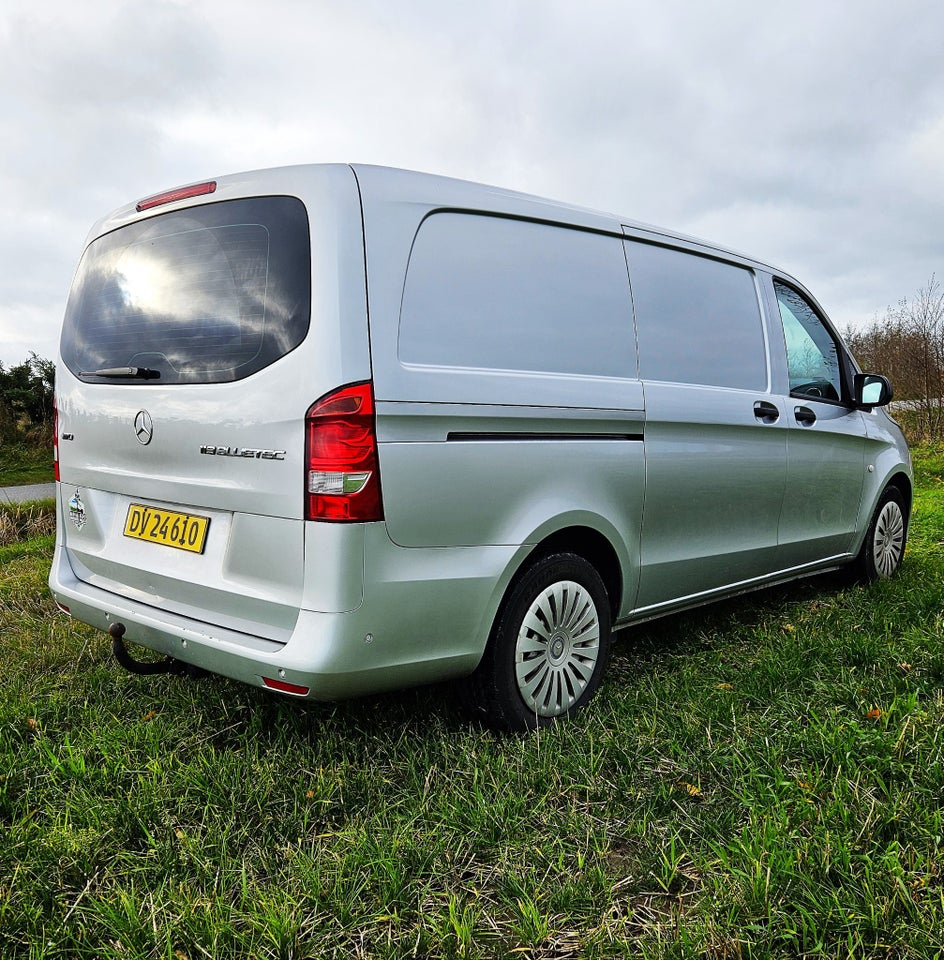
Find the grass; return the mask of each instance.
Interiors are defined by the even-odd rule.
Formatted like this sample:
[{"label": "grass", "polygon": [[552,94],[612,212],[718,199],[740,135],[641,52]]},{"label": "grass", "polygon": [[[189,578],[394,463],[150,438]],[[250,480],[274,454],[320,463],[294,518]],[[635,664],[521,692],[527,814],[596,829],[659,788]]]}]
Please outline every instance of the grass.
[{"label": "grass", "polygon": [[44,586],[53,541],[43,533],[0,547],[0,654],[6,689],[0,705],[0,956],[7,958],[362,958],[793,957],[944,957],[944,447],[917,450],[918,495],[909,550],[900,577],[865,588],[845,588],[836,577],[818,578],[634,629],[621,635],[600,697],[575,722],[528,738],[500,738],[462,719],[447,688],[438,687],[335,705],[300,706],[229,681],[134,677],[116,667],[104,635],[57,615]]},{"label": "grass", "polygon": [[33,538],[46,536],[55,533],[55,505],[53,500],[9,504],[0,502],[0,547],[17,546]]},{"label": "grass", "polygon": [[51,443],[39,443],[24,441],[7,441],[0,443],[0,486],[23,485],[51,482],[54,478],[54,472]]}]

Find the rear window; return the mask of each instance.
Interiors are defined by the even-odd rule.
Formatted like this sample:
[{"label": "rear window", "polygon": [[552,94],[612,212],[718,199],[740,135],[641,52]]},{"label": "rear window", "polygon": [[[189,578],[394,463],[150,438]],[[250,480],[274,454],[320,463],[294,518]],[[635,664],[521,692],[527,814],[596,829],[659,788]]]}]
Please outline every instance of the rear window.
[{"label": "rear window", "polygon": [[220,202],[167,213],[120,228],[92,242],[81,260],[66,310],[61,347],[63,360],[72,373],[89,381],[165,384],[227,382],[242,379],[264,368],[297,347],[307,335],[310,317],[310,253],[307,211],[298,198],[264,197]]}]

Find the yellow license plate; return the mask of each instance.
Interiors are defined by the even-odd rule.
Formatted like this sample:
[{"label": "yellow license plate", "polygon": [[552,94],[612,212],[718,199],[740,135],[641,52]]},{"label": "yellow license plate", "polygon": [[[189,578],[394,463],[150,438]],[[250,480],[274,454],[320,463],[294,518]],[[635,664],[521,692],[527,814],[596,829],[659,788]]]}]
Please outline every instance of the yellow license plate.
[{"label": "yellow license plate", "polygon": [[123,532],[125,536],[202,554],[205,546],[210,519],[202,516],[197,516],[131,503],[129,508]]}]

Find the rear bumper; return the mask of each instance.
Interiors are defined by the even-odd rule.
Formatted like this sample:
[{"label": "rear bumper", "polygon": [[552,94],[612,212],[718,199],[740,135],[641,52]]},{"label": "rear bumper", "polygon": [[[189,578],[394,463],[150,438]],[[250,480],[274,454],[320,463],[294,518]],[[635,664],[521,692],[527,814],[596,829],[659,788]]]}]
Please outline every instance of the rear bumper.
[{"label": "rear bumper", "polygon": [[309,688],[308,699],[331,700],[437,681],[472,672],[481,657],[493,619],[518,552],[512,547],[420,549],[398,547],[389,540],[383,524],[366,524],[364,601],[357,609],[340,614],[301,609],[288,641],[283,643],[207,623],[144,604],[79,580],[70,564],[66,550],[57,542],[48,584],[55,598],[75,619],[105,631],[114,622],[124,623],[126,640],[209,671],[255,686],[264,686],[263,677]]}]

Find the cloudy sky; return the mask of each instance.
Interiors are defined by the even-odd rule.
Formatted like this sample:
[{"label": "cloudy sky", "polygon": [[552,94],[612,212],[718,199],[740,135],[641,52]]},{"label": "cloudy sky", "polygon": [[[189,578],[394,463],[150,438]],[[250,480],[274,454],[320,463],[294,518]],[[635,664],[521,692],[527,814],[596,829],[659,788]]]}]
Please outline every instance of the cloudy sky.
[{"label": "cloudy sky", "polygon": [[4,215],[0,232],[0,363],[19,363],[31,350],[53,357],[70,280],[91,222],[122,203],[183,183],[252,168],[304,162],[353,161],[400,166],[482,181],[609,211],[711,239],[779,265],[808,285],[840,327],[867,322],[944,271],[944,7],[940,0],[829,0],[781,2],[642,0],[477,0],[473,3],[294,0],[0,0],[0,186]]}]

